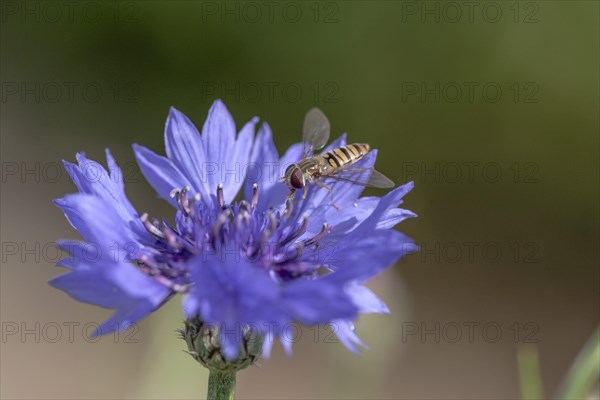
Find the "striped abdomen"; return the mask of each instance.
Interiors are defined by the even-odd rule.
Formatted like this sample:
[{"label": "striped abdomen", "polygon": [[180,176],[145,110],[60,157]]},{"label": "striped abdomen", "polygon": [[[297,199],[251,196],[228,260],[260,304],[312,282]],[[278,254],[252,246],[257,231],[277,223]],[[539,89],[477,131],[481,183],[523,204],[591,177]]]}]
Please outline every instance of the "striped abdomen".
[{"label": "striped abdomen", "polygon": [[359,160],[370,151],[370,147],[368,144],[351,144],[338,148],[337,148],[322,155],[327,163],[334,169],[340,168],[344,166],[352,164]]}]

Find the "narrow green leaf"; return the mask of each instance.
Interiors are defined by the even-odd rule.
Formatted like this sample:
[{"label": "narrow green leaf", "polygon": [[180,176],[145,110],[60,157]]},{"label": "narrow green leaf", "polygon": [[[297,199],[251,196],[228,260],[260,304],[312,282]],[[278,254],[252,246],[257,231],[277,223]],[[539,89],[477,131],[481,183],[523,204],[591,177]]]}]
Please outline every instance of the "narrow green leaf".
[{"label": "narrow green leaf", "polygon": [[518,355],[519,376],[520,378],[521,398],[524,400],[534,400],[543,399],[542,387],[541,380],[537,348],[533,346],[524,346],[519,348]]},{"label": "narrow green leaf", "polygon": [[561,387],[559,394],[559,398],[564,399],[585,399],[590,393],[600,377],[600,329],[597,329],[585,345],[578,355]]}]

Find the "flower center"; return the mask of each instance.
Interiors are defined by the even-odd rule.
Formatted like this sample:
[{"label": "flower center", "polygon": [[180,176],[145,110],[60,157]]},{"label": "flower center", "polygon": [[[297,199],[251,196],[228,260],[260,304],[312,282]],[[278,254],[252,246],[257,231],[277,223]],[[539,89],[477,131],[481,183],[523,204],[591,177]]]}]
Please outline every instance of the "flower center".
[{"label": "flower center", "polygon": [[171,197],[175,199],[178,207],[174,226],[164,220],[150,219],[147,214],[142,214],[141,219],[147,230],[156,241],[155,246],[139,258],[138,263],[140,270],[177,292],[186,292],[191,284],[188,265],[191,258],[218,254],[224,258],[234,258],[238,261],[242,258],[246,261],[273,272],[271,276],[277,280],[286,281],[314,275],[319,267],[318,257],[312,257],[318,250],[320,241],[332,230],[325,223],[320,232],[312,237],[306,237],[309,220],[305,216],[299,221],[293,220],[293,204],[291,200],[286,203],[286,208],[282,211],[270,210],[262,212],[257,211],[259,195],[258,185],[254,184],[250,201],[242,200],[229,205],[225,204],[222,184],[217,187],[215,196],[202,202],[199,193],[190,198],[188,187],[171,190]]}]

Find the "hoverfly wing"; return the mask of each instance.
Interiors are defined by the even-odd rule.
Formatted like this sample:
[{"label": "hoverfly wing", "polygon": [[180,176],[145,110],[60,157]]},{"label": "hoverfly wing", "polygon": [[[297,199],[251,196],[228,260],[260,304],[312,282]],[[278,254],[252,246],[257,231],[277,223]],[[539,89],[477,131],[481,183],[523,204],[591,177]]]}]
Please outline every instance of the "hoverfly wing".
[{"label": "hoverfly wing", "polygon": [[391,188],[395,186],[393,181],[373,168],[368,168],[350,167],[352,168],[347,168],[337,173],[322,177],[325,179],[331,179],[345,182],[367,187],[382,188]]},{"label": "hoverfly wing", "polygon": [[330,135],[330,124],[327,118],[321,110],[317,108],[312,108],[307,113],[304,120],[303,131],[304,153],[305,156],[313,150],[318,150],[324,147],[328,140]]},{"label": "hoverfly wing", "polygon": [[396,185],[394,182],[383,174],[373,168],[369,181],[367,185],[368,186],[376,188],[392,188]]}]

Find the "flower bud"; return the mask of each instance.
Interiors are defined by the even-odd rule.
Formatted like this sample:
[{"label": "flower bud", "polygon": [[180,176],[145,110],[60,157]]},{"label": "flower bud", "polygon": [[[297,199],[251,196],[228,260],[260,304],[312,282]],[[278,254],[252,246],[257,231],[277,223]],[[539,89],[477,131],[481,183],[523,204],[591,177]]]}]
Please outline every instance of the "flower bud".
[{"label": "flower bud", "polygon": [[262,353],[262,339],[257,333],[253,332],[247,326],[243,331],[243,336],[239,346],[236,358],[229,360],[226,358],[220,342],[220,331],[218,326],[203,323],[198,317],[193,317],[185,321],[185,329],[179,331],[182,338],[186,341],[190,355],[208,369],[212,371],[221,372],[234,372],[245,368],[255,363],[259,358]]}]

